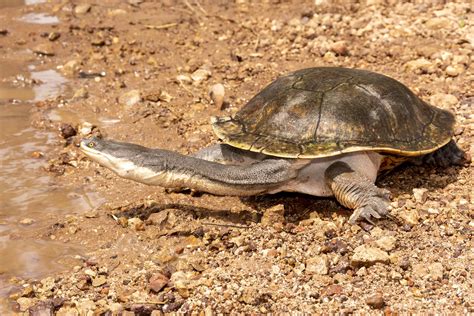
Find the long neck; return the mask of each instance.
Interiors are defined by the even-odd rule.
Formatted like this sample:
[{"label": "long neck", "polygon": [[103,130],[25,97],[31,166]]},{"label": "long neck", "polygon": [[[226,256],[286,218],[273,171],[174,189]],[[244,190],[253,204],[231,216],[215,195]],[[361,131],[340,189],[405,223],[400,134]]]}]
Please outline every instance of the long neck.
[{"label": "long neck", "polygon": [[150,185],[155,185],[172,188],[187,188],[218,195],[236,195],[240,196],[253,195],[273,191],[283,184],[296,177],[301,165],[308,163],[302,161],[283,159],[267,159],[248,165],[241,166],[233,165],[225,165],[159,149],[150,149],[135,156],[132,162],[135,165],[126,172],[115,171],[119,176]]}]

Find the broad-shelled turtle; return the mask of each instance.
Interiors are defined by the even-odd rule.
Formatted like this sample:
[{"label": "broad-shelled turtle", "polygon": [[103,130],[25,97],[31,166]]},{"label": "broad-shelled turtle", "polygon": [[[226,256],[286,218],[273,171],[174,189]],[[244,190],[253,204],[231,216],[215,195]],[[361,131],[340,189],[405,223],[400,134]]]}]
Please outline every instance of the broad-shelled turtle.
[{"label": "broad-shelled turtle", "polygon": [[369,220],[387,215],[389,208],[389,191],[377,187],[374,183],[378,174],[408,160],[436,165],[464,164],[470,159],[452,140],[455,120],[453,114],[430,105],[420,99],[404,85],[389,77],[369,71],[334,67],[319,67],[299,70],[277,79],[255,96],[238,112],[232,117],[212,118],[212,125],[216,134],[224,142],[203,149],[190,157],[162,149],[152,149],[133,144],[93,138],[82,140],[81,149],[89,157],[123,177],[147,184],[175,188],[188,188],[220,195],[251,195],[287,191],[300,192],[317,196],[334,196],[343,205],[355,211],[349,219],[352,223],[361,218]]}]

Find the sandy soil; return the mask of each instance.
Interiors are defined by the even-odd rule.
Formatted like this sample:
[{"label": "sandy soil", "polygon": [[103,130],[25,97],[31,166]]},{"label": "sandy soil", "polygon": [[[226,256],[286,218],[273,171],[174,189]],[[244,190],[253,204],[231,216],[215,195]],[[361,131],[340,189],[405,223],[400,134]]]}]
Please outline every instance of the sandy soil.
[{"label": "sandy soil", "polygon": [[[39,68],[56,68],[69,78],[72,90],[55,99],[36,104],[34,127],[57,130],[60,140],[55,151],[46,153],[49,169],[64,186],[92,185],[108,202],[97,209],[54,219],[54,223],[37,237],[80,245],[85,251],[78,266],[40,280],[11,280],[21,288],[10,295],[11,308],[20,314],[90,315],[94,314],[153,315],[175,311],[209,315],[213,312],[256,313],[295,311],[319,313],[382,312],[387,315],[409,312],[473,313],[474,308],[472,231],[474,227],[473,166],[441,168],[403,166],[377,183],[393,192],[393,213],[399,221],[383,220],[375,226],[348,224],[349,212],[334,201],[295,194],[282,194],[244,199],[197,194],[176,193],[123,180],[84,157],[74,145],[85,135],[94,134],[188,154],[217,141],[209,126],[210,115],[231,115],[270,81],[289,71],[312,66],[343,66],[374,70],[400,80],[426,101],[455,112],[458,124],[455,137],[460,147],[474,155],[473,79],[474,14],[468,2],[420,1],[414,4],[393,1],[369,0],[351,4],[328,1],[139,1],[86,1],[55,1],[28,7],[3,9],[13,20],[0,20],[1,51],[7,55],[28,47]],[[27,25],[14,20],[30,12],[41,12],[59,17],[58,25]],[[225,85],[225,104],[221,109],[210,101],[209,88],[218,83]],[[62,117],[61,122],[51,120],[51,112]]]}]

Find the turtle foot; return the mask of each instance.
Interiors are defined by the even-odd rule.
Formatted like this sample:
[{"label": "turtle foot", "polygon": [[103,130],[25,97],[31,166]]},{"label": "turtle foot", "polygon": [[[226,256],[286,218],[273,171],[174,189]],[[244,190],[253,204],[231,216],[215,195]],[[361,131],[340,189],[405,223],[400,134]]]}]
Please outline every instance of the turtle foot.
[{"label": "turtle foot", "polygon": [[358,220],[365,219],[368,223],[374,224],[373,219],[379,219],[388,215],[391,208],[390,203],[390,194],[388,190],[382,189],[377,188],[376,194],[365,199],[363,205],[355,209],[352,215],[350,216],[349,221],[351,224],[355,224]]}]

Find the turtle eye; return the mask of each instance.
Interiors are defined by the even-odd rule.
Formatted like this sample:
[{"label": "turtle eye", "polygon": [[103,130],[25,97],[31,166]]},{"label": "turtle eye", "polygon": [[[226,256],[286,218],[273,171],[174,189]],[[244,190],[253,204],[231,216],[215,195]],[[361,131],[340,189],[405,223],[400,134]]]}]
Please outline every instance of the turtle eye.
[{"label": "turtle eye", "polygon": [[94,148],[96,144],[94,143],[96,142],[89,142],[87,146],[90,148]]}]

